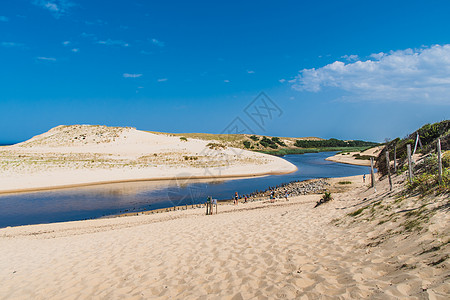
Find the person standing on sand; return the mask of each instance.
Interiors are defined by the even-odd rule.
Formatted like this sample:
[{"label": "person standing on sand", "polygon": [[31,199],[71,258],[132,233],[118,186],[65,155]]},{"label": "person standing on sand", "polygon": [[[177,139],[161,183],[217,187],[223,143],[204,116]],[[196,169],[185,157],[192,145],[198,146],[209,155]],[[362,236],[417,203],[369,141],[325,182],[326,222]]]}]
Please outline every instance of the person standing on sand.
[{"label": "person standing on sand", "polygon": [[212,210],[215,206],[216,210],[216,213],[217,215],[218,207],[217,199],[212,199],[213,203],[212,201],[213,205]]},{"label": "person standing on sand", "polygon": [[289,201],[288,197],[289,195],[287,189],[285,192],[285,197],[286,201]]},{"label": "person standing on sand", "polygon": [[365,181],[366,175],[364,173],[363,178],[363,183],[365,183]]},{"label": "person standing on sand", "polygon": [[238,192],[235,192],[235,205],[238,205],[238,201],[239,197]]}]

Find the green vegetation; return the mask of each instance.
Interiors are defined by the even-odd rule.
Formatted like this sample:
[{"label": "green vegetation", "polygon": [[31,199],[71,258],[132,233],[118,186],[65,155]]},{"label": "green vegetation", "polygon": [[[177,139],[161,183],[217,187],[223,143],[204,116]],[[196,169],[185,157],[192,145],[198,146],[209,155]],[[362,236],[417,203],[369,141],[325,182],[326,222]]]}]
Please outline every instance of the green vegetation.
[{"label": "green vegetation", "polygon": [[191,160],[198,160],[198,157],[196,156],[184,156],[184,158],[186,161]]},{"label": "green vegetation", "polygon": [[361,155],[358,153],[356,154],[355,154],[352,156],[356,159],[365,160],[371,160],[369,159],[373,156],[367,155]]},{"label": "green vegetation", "polygon": [[272,137],[272,138],[271,140],[275,143],[283,147],[286,147],[286,144],[277,137]]},{"label": "green vegetation", "polygon": [[329,192],[325,191],[323,196],[322,197],[316,204],[314,207],[315,208],[322,204],[323,204],[332,200],[331,192]]},{"label": "green vegetation", "polygon": [[363,207],[365,208],[361,208],[353,212],[348,214],[348,216],[350,216],[354,217],[362,213],[367,207]]},{"label": "green vegetation", "polygon": [[[314,153],[326,151],[337,151],[356,152],[367,149],[368,145],[373,146],[375,143],[359,141],[342,141],[335,139],[325,140],[315,137],[310,137],[301,139],[285,137],[270,137],[253,135],[237,134],[219,134],[197,133],[178,133],[174,134],[157,132],[149,132],[156,134],[161,134],[180,137],[180,140],[185,141],[189,139],[198,139],[208,141],[215,141],[210,144],[214,144],[223,145],[218,148],[233,147],[250,150],[273,155],[282,156],[288,154],[295,154]],[[314,145],[323,145],[319,147],[314,146],[302,147],[298,147],[303,143]],[[298,145],[293,145],[295,141]]]},{"label": "green vegetation", "polygon": [[243,144],[246,149],[250,149],[251,147],[251,143],[248,141],[243,141]]},{"label": "green vegetation", "polygon": [[339,181],[338,184],[344,185],[351,184],[353,183],[350,181]]},{"label": "green vegetation", "polygon": [[[322,152],[337,151],[341,151],[344,149],[340,147],[333,148],[335,147],[330,147],[332,148],[283,148],[275,150],[260,150],[256,149],[255,151],[262,153],[278,156],[281,156],[289,154],[296,154],[315,153]],[[359,151],[363,148],[350,148],[352,152]]]},{"label": "green vegetation", "polygon": [[323,140],[297,140],[294,144],[294,146],[301,148],[318,148],[339,147],[373,147],[379,144],[376,143],[357,140],[344,141],[332,138],[333,139]]},{"label": "green vegetation", "polygon": [[259,142],[263,147],[267,148],[269,147],[273,149],[277,149],[278,147],[278,145],[272,140],[274,139],[270,139],[264,136]]},{"label": "green vegetation", "polygon": [[210,149],[215,150],[224,149],[228,148],[225,145],[217,143],[208,143],[207,146]]},{"label": "green vegetation", "polygon": [[332,200],[331,192],[324,192],[324,196],[323,194],[322,199],[323,202],[327,202],[331,200]]},{"label": "green vegetation", "polygon": [[387,174],[386,160],[385,153],[388,148],[392,161],[393,157],[394,147],[396,147],[396,153],[398,165],[400,168],[407,162],[407,144],[411,145],[412,150],[414,149],[416,137],[418,133],[423,146],[422,148],[418,147],[417,152],[424,154],[434,153],[436,151],[437,139],[441,138],[442,149],[448,149],[450,142],[450,120],[447,120],[432,124],[427,124],[423,126],[403,139],[397,138],[387,143],[384,149],[380,153],[376,161],[376,165],[379,172],[383,175]]}]

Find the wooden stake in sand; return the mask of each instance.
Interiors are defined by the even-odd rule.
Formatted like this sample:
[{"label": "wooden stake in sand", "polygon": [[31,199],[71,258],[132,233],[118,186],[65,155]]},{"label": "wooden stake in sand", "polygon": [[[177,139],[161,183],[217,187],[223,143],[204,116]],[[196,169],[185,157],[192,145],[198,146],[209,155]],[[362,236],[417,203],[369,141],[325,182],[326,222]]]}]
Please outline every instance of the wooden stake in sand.
[{"label": "wooden stake in sand", "polygon": [[410,183],[412,183],[412,177],[413,179],[412,171],[412,167],[411,150],[411,145],[409,144],[407,144],[407,149],[408,165],[408,174]]},{"label": "wooden stake in sand", "polygon": [[394,159],[393,157],[394,161],[394,172],[397,172],[396,156],[396,142],[394,145]]},{"label": "wooden stake in sand", "polygon": [[437,143],[438,161],[438,166],[439,182],[441,185],[442,181],[442,159],[441,146],[441,142],[439,138]]},{"label": "wooden stake in sand", "polygon": [[386,162],[388,174],[389,183],[390,187],[390,191],[392,191],[392,183],[390,169],[389,150],[388,152],[386,149]]},{"label": "wooden stake in sand", "polygon": [[371,187],[375,187],[374,169],[373,162],[374,161],[373,157],[370,158],[371,168]]}]

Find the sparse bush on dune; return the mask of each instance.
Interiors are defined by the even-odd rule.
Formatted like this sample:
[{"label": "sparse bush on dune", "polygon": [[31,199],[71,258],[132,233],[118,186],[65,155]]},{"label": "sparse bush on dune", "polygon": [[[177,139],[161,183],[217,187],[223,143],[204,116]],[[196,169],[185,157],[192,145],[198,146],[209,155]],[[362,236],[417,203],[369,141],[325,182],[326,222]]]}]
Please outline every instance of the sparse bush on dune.
[{"label": "sparse bush on dune", "polygon": [[243,141],[243,144],[246,149],[250,149],[251,147],[251,143],[248,141]]},{"label": "sparse bush on dune", "polygon": [[325,191],[323,196],[322,197],[316,204],[314,207],[315,208],[321,205],[322,204],[323,204],[332,200],[331,192],[329,192]]},{"label": "sparse bush on dune", "polygon": [[410,134],[403,139],[397,138],[387,143],[384,148],[379,154],[376,160],[376,164],[378,171],[383,175],[387,174],[385,151],[389,150],[390,159],[393,160],[394,150],[394,146],[396,149],[396,155],[398,166],[402,167],[407,161],[407,145],[410,144],[413,151],[415,145],[417,133],[418,133],[423,147],[418,147],[417,153],[427,154],[436,152],[437,144],[437,139],[441,138],[441,146],[443,151],[450,149],[450,120],[447,120],[432,124],[426,124],[416,131]]},{"label": "sparse bush on dune", "polygon": [[209,147],[209,149],[214,150],[225,149],[228,147],[222,144],[216,143],[211,142],[213,143],[209,143],[208,142],[207,147]]}]

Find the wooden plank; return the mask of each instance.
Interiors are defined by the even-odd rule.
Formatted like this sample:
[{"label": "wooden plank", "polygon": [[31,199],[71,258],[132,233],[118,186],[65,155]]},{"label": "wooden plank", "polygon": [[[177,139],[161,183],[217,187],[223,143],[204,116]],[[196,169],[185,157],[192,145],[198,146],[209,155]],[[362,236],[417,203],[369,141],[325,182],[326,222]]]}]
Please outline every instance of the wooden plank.
[{"label": "wooden plank", "polygon": [[441,145],[441,141],[439,138],[437,143],[438,161],[438,166],[439,182],[441,185],[442,181],[442,160]]},{"label": "wooden plank", "polygon": [[389,183],[390,187],[390,191],[392,191],[392,183],[390,169],[389,150],[388,152],[386,149],[386,162],[388,174]]},{"label": "wooden plank", "polygon": [[374,162],[373,164],[374,160],[372,156],[370,159],[371,169],[371,187],[375,187],[375,183],[374,170]]},{"label": "wooden plank", "polygon": [[408,165],[408,175],[410,183],[412,183],[413,176],[412,171],[412,167],[411,150],[411,145],[409,144],[407,144],[407,149]]}]

